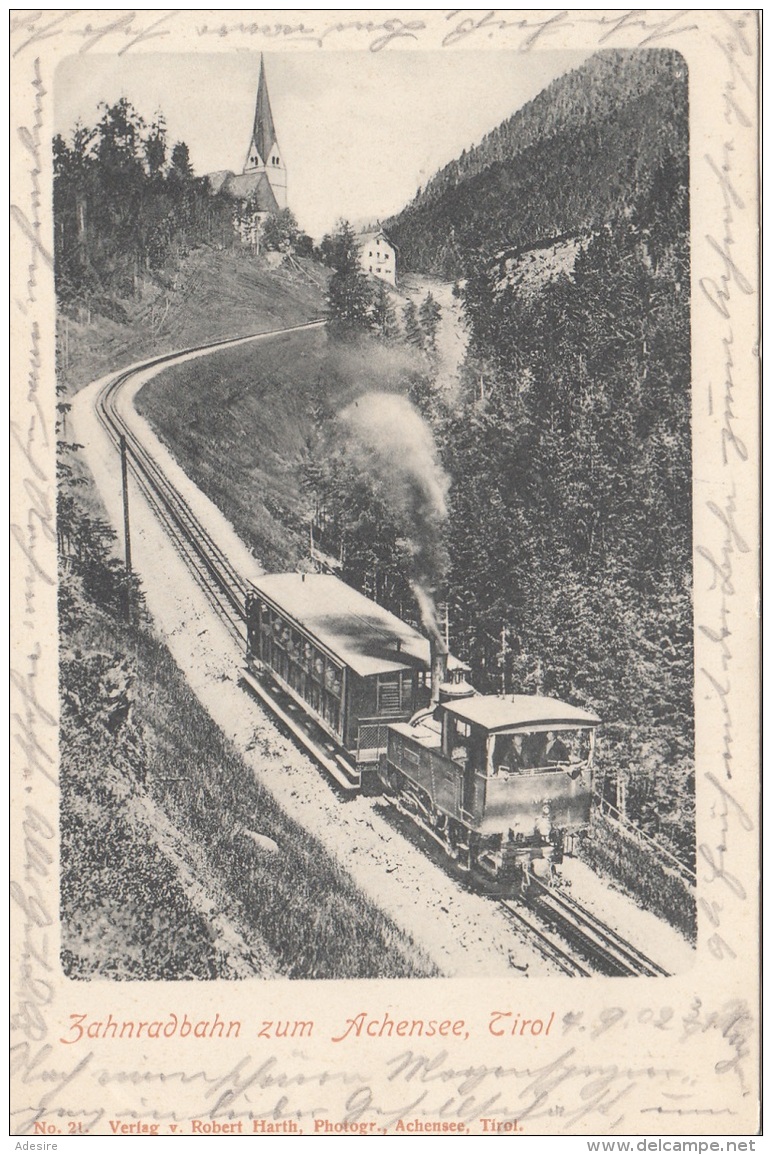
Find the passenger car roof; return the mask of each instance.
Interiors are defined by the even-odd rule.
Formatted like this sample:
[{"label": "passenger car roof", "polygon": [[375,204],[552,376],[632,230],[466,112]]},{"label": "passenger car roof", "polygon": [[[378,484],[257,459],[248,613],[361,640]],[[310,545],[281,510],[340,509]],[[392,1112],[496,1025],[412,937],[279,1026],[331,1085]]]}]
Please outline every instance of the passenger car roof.
[{"label": "passenger car roof", "polygon": [[595,726],[601,723],[599,717],[589,710],[571,705],[554,698],[534,695],[511,695],[505,696],[480,695],[444,704],[443,709],[464,721],[481,726],[490,731],[517,729],[528,729],[534,726],[544,727],[555,726]]},{"label": "passenger car roof", "polygon": [[[420,632],[333,575],[284,573],[255,577],[252,582],[253,588],[290,619],[296,623],[360,676],[367,676],[406,669],[430,670],[430,643]],[[449,657],[449,668],[469,668],[456,659]]]}]

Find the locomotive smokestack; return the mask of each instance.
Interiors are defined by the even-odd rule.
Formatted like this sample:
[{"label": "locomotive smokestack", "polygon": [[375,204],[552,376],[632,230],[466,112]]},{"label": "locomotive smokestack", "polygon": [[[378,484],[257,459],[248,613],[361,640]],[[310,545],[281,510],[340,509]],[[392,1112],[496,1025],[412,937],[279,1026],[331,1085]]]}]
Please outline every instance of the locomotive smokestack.
[{"label": "locomotive smokestack", "polygon": [[448,649],[441,637],[430,638],[431,684],[431,695],[430,700],[432,707],[440,702],[440,687],[447,680]]}]

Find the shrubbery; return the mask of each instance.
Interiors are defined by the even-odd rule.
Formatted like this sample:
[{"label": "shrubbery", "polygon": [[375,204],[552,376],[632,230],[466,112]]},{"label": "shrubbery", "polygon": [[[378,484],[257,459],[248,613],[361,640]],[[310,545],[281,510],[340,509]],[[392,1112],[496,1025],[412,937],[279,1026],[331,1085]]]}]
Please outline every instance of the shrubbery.
[{"label": "shrubbery", "polygon": [[694,943],[697,936],[696,896],[692,887],[674,870],[667,867],[654,856],[651,851],[627,834],[616,824],[609,822],[600,814],[596,814],[589,835],[582,839],[580,857],[599,873],[613,880],[638,899],[643,907],[667,921]]}]

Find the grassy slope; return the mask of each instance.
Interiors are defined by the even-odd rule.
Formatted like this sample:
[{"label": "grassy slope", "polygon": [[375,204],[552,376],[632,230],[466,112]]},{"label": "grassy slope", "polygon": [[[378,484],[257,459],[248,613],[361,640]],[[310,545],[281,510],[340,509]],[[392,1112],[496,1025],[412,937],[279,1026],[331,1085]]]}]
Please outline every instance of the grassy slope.
[{"label": "grassy slope", "polygon": [[[359,895],[347,875],[257,787],[253,775],[195,699],[167,651],[146,622],[130,633],[121,620],[120,599],[95,587],[86,592],[72,552],[61,565],[61,657],[69,672],[62,683],[62,959],[66,972],[74,978],[229,978],[243,969],[212,933],[209,912],[225,911],[260,973],[278,972],[292,977],[409,976],[435,974],[434,966],[403,933]],[[282,271],[270,273],[236,253],[197,253],[180,273],[178,294],[151,291],[166,313],[156,332],[147,323],[147,302],[123,302],[135,323],[123,326],[97,319],[83,325],[64,318],[59,329],[60,383],[72,391],[107,371],[158,352],[220,337],[300,323],[319,315],[324,301],[306,277]],[[131,721],[113,730],[104,724],[104,713],[82,710],[73,693],[77,684],[88,703],[109,691],[104,678],[88,679],[94,661],[126,666],[130,680]],[[104,518],[104,510],[86,468],[76,463],[78,517]],[[269,858],[240,834],[242,826],[254,826],[254,814],[260,814],[260,832],[277,842],[279,853]],[[168,838],[169,819],[183,838]],[[180,843],[188,849],[182,870],[179,860]]]},{"label": "grassy slope", "polygon": [[99,316],[89,319],[59,318],[59,379],[74,392],[94,378],[142,357],[230,337],[298,324],[321,317],[324,307],[323,294],[327,272],[313,262],[301,262],[301,269],[284,267],[273,271],[241,251],[216,251],[200,249],[191,253],[163,284],[145,281],[137,298],[120,303],[129,321],[124,325]]},{"label": "grassy slope", "polygon": [[188,474],[228,516],[242,538],[253,547],[269,569],[294,568],[304,549],[303,526],[308,517],[298,475],[307,437],[311,434],[314,406],[322,401],[318,366],[327,343],[324,331],[311,331],[217,354],[166,371],[154,378],[140,393],[136,406],[149,420]]},{"label": "grassy slope", "polygon": [[319,432],[321,413],[336,413],[358,395],[369,390],[404,390],[404,369],[413,362],[408,350],[388,350],[373,341],[358,348],[339,349],[329,345],[323,329],[283,336],[264,343],[220,352],[158,373],[139,393],[136,404],[192,480],[214,501],[270,572],[291,569],[308,553],[308,527],[311,511],[301,485],[301,468],[308,446]]},{"label": "grassy slope", "polygon": [[[63,960],[70,977],[159,978],[232,978],[244,973],[244,964],[229,954],[228,942],[212,932],[210,915],[224,914],[246,948],[240,953],[259,975],[272,972],[292,978],[405,977],[437,973],[433,965],[393,923],[361,896],[345,871],[276,804],[195,698],[169,654],[147,626],[130,631],[115,615],[82,603],[65,638],[64,662],[68,677],[65,689],[62,763],[63,899]],[[73,710],[68,689],[76,684],[78,654],[124,655],[133,678],[131,724],[110,729],[94,721],[84,725],[82,712]],[[249,829],[276,842],[276,852],[254,844]],[[92,703],[99,695],[98,684],[90,695]]]}]

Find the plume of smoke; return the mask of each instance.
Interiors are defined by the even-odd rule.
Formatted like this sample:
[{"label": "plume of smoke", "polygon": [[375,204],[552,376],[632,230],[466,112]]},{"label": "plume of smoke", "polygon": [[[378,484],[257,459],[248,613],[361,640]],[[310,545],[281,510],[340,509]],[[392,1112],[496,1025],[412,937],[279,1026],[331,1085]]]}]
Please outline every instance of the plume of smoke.
[{"label": "plume of smoke", "polygon": [[336,393],[341,407],[368,392],[404,392],[412,376],[426,371],[426,361],[414,347],[403,345],[387,345],[371,340],[341,345],[330,344],[325,355],[324,373],[335,381]]},{"label": "plume of smoke", "polygon": [[448,561],[444,540],[444,529],[447,517],[447,496],[449,480],[439,464],[436,447],[431,430],[418,411],[407,398],[396,393],[368,392],[349,404],[339,415],[340,426],[347,436],[348,450],[361,469],[375,481],[403,529],[409,546],[412,562],[410,579],[425,626],[432,636],[441,640],[435,602],[436,591],[446,573]]}]

